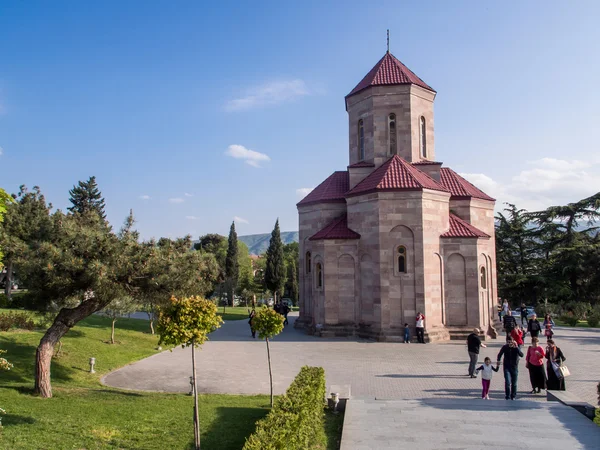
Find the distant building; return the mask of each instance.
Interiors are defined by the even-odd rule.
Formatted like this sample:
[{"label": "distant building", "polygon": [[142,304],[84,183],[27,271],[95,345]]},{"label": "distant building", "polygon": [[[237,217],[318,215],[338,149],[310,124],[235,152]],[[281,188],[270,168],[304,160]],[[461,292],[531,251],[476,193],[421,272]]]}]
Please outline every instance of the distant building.
[{"label": "distant building", "polygon": [[298,203],[300,260],[300,315],[296,325],[327,335],[357,335],[383,340],[401,339],[405,322],[414,328],[417,311],[425,315],[426,339],[442,340],[461,335],[477,326],[492,335],[497,295],[494,229],[494,200],[455,172],[436,161],[433,106],[436,92],[388,52],[345,98],[349,121],[349,163],[347,170],[335,172]]}]

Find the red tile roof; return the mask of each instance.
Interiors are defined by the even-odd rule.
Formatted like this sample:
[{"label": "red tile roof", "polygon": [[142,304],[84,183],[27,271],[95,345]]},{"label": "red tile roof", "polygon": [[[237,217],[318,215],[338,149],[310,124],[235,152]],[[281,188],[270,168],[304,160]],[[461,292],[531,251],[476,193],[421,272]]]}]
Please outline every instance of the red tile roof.
[{"label": "red tile roof", "polygon": [[297,206],[301,206],[316,203],[345,203],[345,194],[349,189],[349,177],[347,171],[336,171],[326,179],[297,204]]},{"label": "red tile roof", "polygon": [[457,216],[451,213],[450,212],[449,219],[450,229],[439,237],[446,238],[462,238],[490,238],[490,236],[485,233],[467,222],[461,219]]},{"label": "red tile roof", "polygon": [[345,214],[340,217],[336,219],[329,224],[321,230],[308,239],[311,240],[341,239],[360,239],[361,235],[348,228],[347,221],[347,217]]},{"label": "red tile roof", "polygon": [[440,168],[440,183],[452,193],[452,199],[469,198],[474,198],[491,201],[495,201],[495,199],[489,196],[455,172],[449,168]]},{"label": "red tile roof", "polygon": [[358,162],[348,166],[348,168],[355,168],[374,167],[375,165],[376,164],[365,162],[365,161],[362,161]]},{"label": "red tile roof", "polygon": [[434,92],[436,91],[429,86],[388,51],[381,59],[361,81],[347,96],[348,97],[361,91],[371,86],[382,85],[414,84]]},{"label": "red tile roof", "polygon": [[354,187],[346,196],[358,195],[370,192],[381,191],[416,190],[428,189],[447,192],[447,189],[442,186],[430,177],[417,169],[397,155],[394,155],[382,165]]}]

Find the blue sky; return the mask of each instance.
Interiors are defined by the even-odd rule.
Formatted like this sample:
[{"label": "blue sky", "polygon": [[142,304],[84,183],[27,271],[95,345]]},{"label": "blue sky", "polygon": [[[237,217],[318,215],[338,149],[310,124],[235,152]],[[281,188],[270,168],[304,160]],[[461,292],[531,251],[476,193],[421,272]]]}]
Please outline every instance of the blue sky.
[{"label": "blue sky", "polygon": [[436,159],[463,174],[499,200],[534,209],[583,198],[600,190],[599,62],[598,56],[600,1],[463,2],[352,2],[218,2],[176,1],[28,2],[3,0],[0,6],[0,186],[14,193],[20,184],[38,185],[56,208],[68,207],[68,190],[79,180],[95,175],[106,198],[108,219],[118,227],[132,207],[144,238],[213,232],[225,234],[235,216],[239,234],[269,232],[278,216],[283,230],[296,230],[298,191],[313,188],[334,171],[347,166],[348,125],[343,98],[384,54],[386,28],[391,30],[391,52],[438,92],[435,104]]}]

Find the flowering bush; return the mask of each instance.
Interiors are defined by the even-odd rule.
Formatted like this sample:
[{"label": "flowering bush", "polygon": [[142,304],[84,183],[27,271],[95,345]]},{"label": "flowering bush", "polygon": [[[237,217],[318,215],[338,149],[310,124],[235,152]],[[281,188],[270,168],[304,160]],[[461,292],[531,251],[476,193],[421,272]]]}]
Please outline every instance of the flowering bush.
[{"label": "flowering bush", "polygon": [[[0,370],[9,370],[14,366],[4,358],[0,356]],[[6,415],[6,411],[4,409],[0,408],[0,430],[2,427],[2,415]],[[0,350],[0,354],[2,354],[6,353],[6,350]]]}]

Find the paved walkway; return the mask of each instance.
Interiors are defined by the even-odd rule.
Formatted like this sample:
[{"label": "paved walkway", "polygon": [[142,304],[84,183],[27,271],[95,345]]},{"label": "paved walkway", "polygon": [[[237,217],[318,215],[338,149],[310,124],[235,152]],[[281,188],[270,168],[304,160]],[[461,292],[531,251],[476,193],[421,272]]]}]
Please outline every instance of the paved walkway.
[{"label": "paved walkway", "polygon": [[525,449],[556,450],[600,449],[600,428],[574,409],[560,404],[523,401],[460,399],[426,399],[417,400],[392,400],[354,399],[349,403],[345,414],[341,450],[387,450],[406,448],[423,450],[452,449]]},{"label": "paved walkway", "polygon": [[[477,398],[480,394],[481,380],[467,378],[468,360],[466,346],[462,341],[425,345],[419,344],[381,343],[355,339],[326,339],[309,336],[291,326],[295,317],[290,317],[290,325],[271,342],[271,352],[275,394],[283,393],[303,365],[324,366],[328,384],[351,384],[353,397],[393,399],[456,398]],[[244,394],[269,393],[269,381],[265,341],[251,339],[247,321],[229,321],[213,334],[198,355],[199,391],[207,393]],[[165,351],[104,376],[103,382],[108,385],[127,389],[178,392],[188,392],[191,369],[190,349],[176,348],[173,352]],[[567,380],[567,389],[591,404],[597,404],[596,386],[600,378],[600,330],[558,328],[555,336],[567,359],[567,364],[572,374]],[[522,361],[519,382],[520,398],[545,402],[545,395],[531,395],[528,374]],[[503,398],[503,379],[500,371],[492,381],[491,398]],[[490,356],[494,362],[503,340],[499,339],[488,343],[489,347],[482,350],[481,357]]]}]

